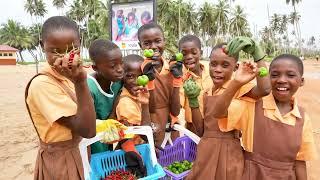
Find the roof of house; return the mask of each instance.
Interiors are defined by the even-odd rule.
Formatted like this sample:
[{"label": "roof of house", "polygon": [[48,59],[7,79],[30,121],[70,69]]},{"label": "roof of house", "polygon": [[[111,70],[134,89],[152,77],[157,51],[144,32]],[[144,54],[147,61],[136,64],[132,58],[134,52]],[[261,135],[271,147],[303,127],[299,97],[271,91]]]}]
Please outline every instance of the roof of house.
[{"label": "roof of house", "polygon": [[7,45],[0,45],[0,51],[18,51],[18,49],[12,47]]}]

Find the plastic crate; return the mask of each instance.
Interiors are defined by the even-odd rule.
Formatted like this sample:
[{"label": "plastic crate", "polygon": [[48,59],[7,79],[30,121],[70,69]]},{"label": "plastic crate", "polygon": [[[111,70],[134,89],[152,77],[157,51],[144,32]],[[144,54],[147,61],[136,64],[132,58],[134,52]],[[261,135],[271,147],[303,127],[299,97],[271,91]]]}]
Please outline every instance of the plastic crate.
[{"label": "plastic crate", "polygon": [[[91,162],[90,162],[92,170],[90,173],[90,176],[91,180],[100,180],[104,178],[109,175],[112,171],[120,170],[124,170],[126,167],[125,157],[124,156],[125,152],[122,150],[118,150],[114,151],[109,151],[101,153],[93,154],[91,157]],[[147,180],[154,180],[162,177],[166,175],[165,174],[162,168],[158,163],[154,166],[152,165],[150,155],[150,148],[148,144],[137,145],[136,147],[143,159],[145,165],[147,169],[147,176],[140,179]]]},{"label": "plastic crate", "polygon": [[[102,139],[103,137],[103,133],[98,133],[94,138],[88,139],[83,139],[80,143],[79,147],[82,160],[83,164],[85,179],[88,180],[99,180],[104,178],[108,175],[115,170],[125,169],[126,165],[124,156],[125,152],[122,150],[110,151],[94,154],[91,157],[90,163],[89,164],[87,153],[87,146],[88,146]],[[135,127],[130,127],[124,132],[127,134],[135,134],[146,135],[148,139],[149,144],[144,144],[136,146],[138,151],[142,156],[144,163],[147,169],[147,176],[139,179],[144,180],[153,180],[158,179],[167,175],[157,161],[156,155],[155,153],[154,144],[151,127],[145,126],[133,126]]]},{"label": "plastic crate", "polygon": [[164,149],[164,150],[159,152],[158,155],[158,161],[163,168],[164,166],[164,170],[166,173],[166,177],[162,178],[163,179],[169,179],[178,180],[182,179],[187,176],[190,171],[190,170],[184,172],[180,174],[176,174],[172,172],[165,168],[166,167],[173,163],[173,162],[178,161],[189,160],[187,161],[192,162],[196,159],[197,144],[187,136],[183,136],[176,139],[173,143],[173,145],[167,145]]}]

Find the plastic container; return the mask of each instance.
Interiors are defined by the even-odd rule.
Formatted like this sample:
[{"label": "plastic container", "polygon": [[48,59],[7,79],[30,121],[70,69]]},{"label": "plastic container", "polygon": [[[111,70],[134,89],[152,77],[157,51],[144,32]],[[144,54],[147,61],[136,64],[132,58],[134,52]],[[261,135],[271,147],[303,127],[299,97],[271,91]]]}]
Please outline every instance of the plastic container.
[{"label": "plastic container", "polygon": [[[83,163],[84,168],[85,180],[99,180],[104,178],[108,175],[115,170],[125,169],[126,165],[124,156],[125,152],[123,150],[109,151],[101,153],[93,154],[91,157],[90,165],[87,156],[87,146],[102,139],[103,134],[101,133],[95,137],[90,139],[83,139],[80,143],[80,151]],[[152,129],[147,126],[137,126],[133,127],[128,127],[128,130],[125,131],[126,134],[135,134],[146,135],[150,144],[137,145],[137,149],[142,156],[145,165],[147,169],[147,176],[140,179],[145,180],[153,180],[158,179],[165,176],[165,173],[162,168],[158,163],[156,158],[152,133]]]},{"label": "plastic container", "polygon": [[174,129],[180,132],[180,134],[184,134],[187,136],[183,136],[178,138],[174,141],[172,145],[168,145],[164,147],[164,150],[159,152],[158,155],[158,161],[163,168],[166,173],[166,177],[162,178],[163,179],[167,179],[180,180],[187,176],[189,174],[190,170],[184,172],[180,174],[176,174],[165,168],[174,162],[177,161],[181,161],[186,160],[190,162],[194,161],[196,157],[197,145],[199,142],[200,138],[196,135],[188,130],[179,125],[174,125]]},{"label": "plastic container", "polygon": [[171,145],[167,145],[164,149],[164,150],[158,153],[158,161],[163,168],[167,175],[167,176],[168,177],[164,179],[170,179],[169,176],[170,177],[175,180],[179,180],[182,179],[187,176],[190,171],[190,170],[184,172],[180,174],[176,174],[165,168],[171,164],[176,161],[181,161],[186,160],[190,162],[194,161],[196,157],[197,144],[194,142],[188,137],[187,136],[183,136],[178,138],[174,141],[172,147]]}]

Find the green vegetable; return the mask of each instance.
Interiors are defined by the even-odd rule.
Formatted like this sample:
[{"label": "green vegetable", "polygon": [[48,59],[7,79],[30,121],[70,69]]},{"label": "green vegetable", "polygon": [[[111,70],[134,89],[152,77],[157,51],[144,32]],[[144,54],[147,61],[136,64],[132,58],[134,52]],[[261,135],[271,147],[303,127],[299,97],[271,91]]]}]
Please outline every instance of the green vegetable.
[{"label": "green vegetable", "polygon": [[140,86],[146,86],[148,84],[149,80],[148,76],[144,75],[142,75],[138,77],[137,80],[137,84]]},{"label": "green vegetable", "polygon": [[183,59],[183,54],[181,53],[177,53],[176,55],[175,53],[176,59],[176,61],[182,61]]},{"label": "green vegetable", "polygon": [[148,58],[150,58],[154,55],[154,51],[151,49],[145,49],[144,52],[144,56]]},{"label": "green vegetable", "polygon": [[266,69],[268,68],[262,67],[260,68],[259,69],[259,75],[260,77],[264,77],[268,75],[268,70]]},{"label": "green vegetable", "polygon": [[176,174],[180,174],[186,171],[191,169],[192,167],[192,163],[186,160],[179,162],[176,161],[174,162],[168,166],[167,165],[167,169]]}]

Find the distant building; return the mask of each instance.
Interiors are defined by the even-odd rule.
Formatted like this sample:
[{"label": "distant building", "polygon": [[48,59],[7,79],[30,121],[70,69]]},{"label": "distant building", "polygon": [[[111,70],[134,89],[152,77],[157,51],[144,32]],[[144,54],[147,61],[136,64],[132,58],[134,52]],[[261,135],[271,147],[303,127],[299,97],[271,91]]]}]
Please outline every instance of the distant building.
[{"label": "distant building", "polygon": [[7,45],[0,45],[0,65],[16,65],[17,56],[16,52],[17,54],[18,49],[16,49]]}]

